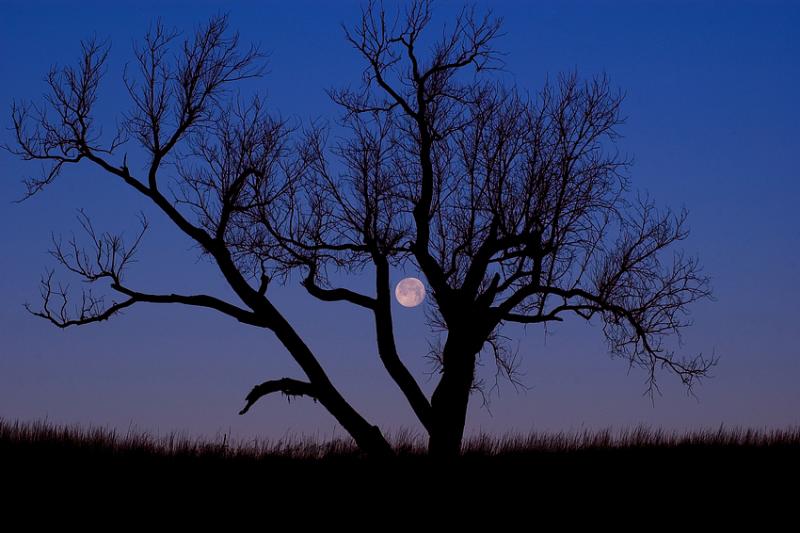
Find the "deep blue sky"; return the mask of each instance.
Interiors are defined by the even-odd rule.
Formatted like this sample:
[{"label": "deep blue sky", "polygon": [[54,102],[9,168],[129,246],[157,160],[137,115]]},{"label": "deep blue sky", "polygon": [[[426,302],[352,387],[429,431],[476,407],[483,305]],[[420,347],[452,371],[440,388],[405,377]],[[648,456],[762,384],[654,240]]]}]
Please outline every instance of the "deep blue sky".
[{"label": "deep blue sky", "polygon": [[[643,394],[645,374],[608,357],[599,328],[574,320],[548,329],[509,330],[519,341],[528,392],[517,393],[504,381],[488,412],[477,395],[471,402],[467,432],[553,430],[645,424],[677,429],[725,425],[772,427],[800,424],[800,351],[798,344],[800,242],[799,87],[800,83],[800,4],[793,2],[530,2],[492,2],[495,13],[504,18],[505,35],[497,44],[506,55],[509,79],[534,93],[546,76],[574,68],[587,77],[604,71],[626,94],[620,149],[633,156],[632,183],[667,206],[689,208],[692,233],[684,248],[700,255],[717,298],[693,306],[695,325],[684,334],[684,350],[721,356],[713,377],[696,390],[699,400],[689,397],[672,376],[661,374],[662,395],[652,404]],[[174,306],[139,306],[105,323],[62,331],[25,313],[23,302],[37,303],[39,274],[52,263],[47,253],[51,231],[75,231],[75,209],[85,207],[103,230],[132,229],[139,209],[149,214],[153,225],[130,281],[149,290],[227,293],[216,272],[197,258],[188,241],[129,189],[89,168],[70,169],[43,194],[20,205],[10,203],[24,192],[19,180],[37,168],[0,151],[0,418],[71,422],[210,435],[226,430],[240,436],[278,436],[293,432],[342,435],[332,418],[317,404],[301,398],[289,404],[279,395],[261,401],[246,417],[236,416],[248,389],[264,379],[303,375],[271,335],[210,312]],[[3,141],[10,141],[8,111],[12,98],[38,98],[44,90],[42,79],[51,64],[75,61],[80,39],[96,33],[113,41],[106,83],[101,90],[100,117],[108,121],[129,107],[120,83],[122,65],[131,58],[131,44],[157,15],[168,25],[188,30],[219,10],[216,3],[0,2],[0,104]],[[227,2],[232,27],[270,51],[269,73],[259,84],[271,107],[284,115],[305,119],[336,116],[323,89],[355,82],[362,66],[343,38],[340,22],[353,22],[359,14],[358,2]],[[344,304],[317,303],[294,283],[274,290],[274,300],[307,339],[344,395],[369,419],[387,429],[420,428],[375,354],[371,316]],[[395,307],[396,328],[401,355],[429,391],[425,313]],[[448,20],[462,4],[440,1],[434,22]]]}]

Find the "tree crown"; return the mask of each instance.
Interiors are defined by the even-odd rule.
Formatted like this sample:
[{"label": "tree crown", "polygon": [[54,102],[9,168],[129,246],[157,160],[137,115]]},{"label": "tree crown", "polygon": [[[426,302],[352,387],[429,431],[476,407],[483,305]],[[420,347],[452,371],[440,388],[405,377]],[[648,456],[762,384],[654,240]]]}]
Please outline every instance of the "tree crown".
[{"label": "tree crown", "polygon": [[[411,263],[423,273],[433,293],[434,321],[473,354],[488,346],[509,376],[514,365],[497,343],[503,323],[547,323],[571,315],[587,319],[600,316],[611,351],[646,369],[653,388],[657,367],[667,367],[689,385],[706,374],[715,360],[678,358],[662,341],[687,325],[688,305],[711,294],[697,260],[670,250],[687,237],[686,212],[659,210],[650,198],[630,194],[629,163],[616,149],[622,97],[603,75],[583,82],[575,73],[562,75],[531,96],[492,77],[503,64],[495,45],[502,22],[466,8],[440,36],[430,39],[431,3],[418,0],[393,17],[371,3],[345,35],[365,65],[359,86],[329,91],[342,111],[340,125],[347,134],[332,144],[328,129],[313,124],[301,128],[268,113],[261,99],[230,98],[234,83],[263,74],[257,48],[242,49],[237,35],[228,35],[226,16],[216,17],[180,44],[175,33],[156,23],[135,51],[135,67],[123,75],[132,105],[115,137],[104,145],[92,115],[109,48],[98,40],[83,43],[79,65],[50,71],[45,105],[14,104],[12,114],[16,143],[12,150],[24,159],[51,163],[43,176],[26,181],[28,197],[50,185],[65,165],[87,161],[122,180],[153,203],[215,261],[241,302],[234,304],[206,295],[151,294],[125,286],[124,275],[142,235],[127,247],[117,235],[97,234],[87,218],[80,219],[91,241],[88,253],[74,241],[54,244],[54,258],[90,283],[105,281],[123,299],[109,304],[87,292],[71,314],[65,289],[53,285],[51,273],[42,280],[43,308],[32,311],[62,327],[100,321],[137,302],[174,303],[210,307],[250,324],[277,329],[288,327],[267,296],[269,280],[298,270],[308,293],[322,300],[347,301],[375,312],[382,356],[422,419],[430,407],[395,355],[388,298],[389,267]],[[330,268],[357,270],[368,264],[376,271],[376,294],[369,295],[331,286]],[[141,176],[129,169],[124,147],[133,138],[149,160]],[[162,175],[167,161],[174,163],[175,192],[166,193]],[[448,363],[437,351],[434,358],[446,367]]]}]

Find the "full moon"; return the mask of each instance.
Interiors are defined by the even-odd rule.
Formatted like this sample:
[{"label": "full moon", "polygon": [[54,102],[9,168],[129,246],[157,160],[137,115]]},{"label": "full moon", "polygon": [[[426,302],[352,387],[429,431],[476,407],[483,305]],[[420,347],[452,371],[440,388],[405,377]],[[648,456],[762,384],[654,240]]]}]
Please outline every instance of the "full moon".
[{"label": "full moon", "polygon": [[423,284],[419,279],[412,277],[401,279],[401,281],[397,284],[395,291],[395,295],[398,302],[405,307],[415,307],[422,303],[425,297],[425,289]]}]

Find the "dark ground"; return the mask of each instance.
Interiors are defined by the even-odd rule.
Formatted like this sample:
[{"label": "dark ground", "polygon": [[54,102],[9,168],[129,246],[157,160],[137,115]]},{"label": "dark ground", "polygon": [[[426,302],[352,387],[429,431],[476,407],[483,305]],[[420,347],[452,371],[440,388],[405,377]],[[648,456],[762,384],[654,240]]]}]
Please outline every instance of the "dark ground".
[{"label": "dark ground", "polygon": [[[167,438],[161,439],[139,436],[121,438],[108,431],[55,428],[44,425],[0,422],[0,470],[5,504],[62,503],[71,500],[132,508],[149,508],[187,501],[201,507],[200,502],[213,502],[214,506],[230,506],[284,511],[323,503],[358,514],[371,505],[388,506],[398,519],[423,508],[427,514],[455,505],[460,517],[517,515],[525,509],[547,512],[570,501],[577,520],[589,507],[611,509],[637,508],[661,517],[665,513],[713,513],[725,508],[729,514],[771,509],[768,513],[800,516],[800,430],[767,433],[727,430],[680,436],[639,429],[622,438],[600,433],[576,436],[538,435],[518,440],[484,437],[466,443],[464,456],[445,464],[434,461],[409,443],[400,443],[397,459],[377,461],[362,457],[347,443],[305,443],[266,450]],[[473,509],[470,502],[481,502]]]}]

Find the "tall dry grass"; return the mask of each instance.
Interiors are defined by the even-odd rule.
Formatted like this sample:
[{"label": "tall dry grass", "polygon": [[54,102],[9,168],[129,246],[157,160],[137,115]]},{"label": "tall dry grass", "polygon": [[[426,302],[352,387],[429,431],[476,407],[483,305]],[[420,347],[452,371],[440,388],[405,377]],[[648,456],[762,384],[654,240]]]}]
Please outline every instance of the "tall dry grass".
[{"label": "tall dry grass", "polygon": [[[130,429],[122,434],[114,429],[88,426],[52,424],[46,421],[25,422],[0,418],[0,449],[38,449],[44,451],[70,450],[106,455],[132,455],[170,457],[207,457],[257,460],[268,458],[315,460],[359,455],[353,440],[345,437],[322,440],[315,436],[293,435],[277,439],[232,439],[226,434],[218,435],[215,439],[193,438],[176,431],[160,435]],[[466,437],[462,449],[463,456],[512,456],[542,453],[564,453],[588,451],[694,448],[796,448],[800,451],[800,427],[781,429],[755,429],[728,427],[680,432],[642,426],[633,428],[571,431],[550,433],[532,432],[528,434],[509,433],[498,435],[484,433]],[[425,456],[427,442],[423,434],[400,428],[386,436],[400,456]]]}]

